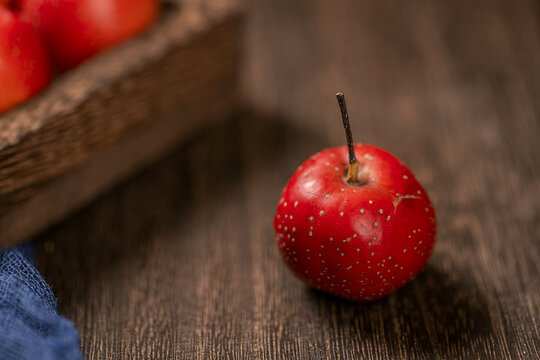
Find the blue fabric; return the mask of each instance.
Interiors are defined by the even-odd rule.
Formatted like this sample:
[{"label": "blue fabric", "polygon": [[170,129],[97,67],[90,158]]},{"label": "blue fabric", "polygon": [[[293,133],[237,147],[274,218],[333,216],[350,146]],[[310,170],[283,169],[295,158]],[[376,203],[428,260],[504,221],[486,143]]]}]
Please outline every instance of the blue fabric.
[{"label": "blue fabric", "polygon": [[0,251],[0,360],[25,359],[40,360],[83,359],[80,348],[78,333],[72,323],[58,314],[56,300],[50,288],[34,266],[35,259],[32,247],[28,244],[17,248],[6,248]]}]

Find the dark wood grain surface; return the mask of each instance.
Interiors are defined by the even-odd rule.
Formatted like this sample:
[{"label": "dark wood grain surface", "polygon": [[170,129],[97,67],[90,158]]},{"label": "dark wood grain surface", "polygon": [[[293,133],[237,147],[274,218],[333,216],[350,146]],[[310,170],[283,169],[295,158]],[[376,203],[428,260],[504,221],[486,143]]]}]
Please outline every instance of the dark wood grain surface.
[{"label": "dark wood grain surface", "polygon": [[[243,84],[251,110],[180,145],[172,154],[37,238],[40,268],[58,296],[61,312],[73,320],[80,330],[83,349],[87,359],[206,358],[397,359],[540,359],[540,13],[537,1],[458,1],[368,2],[349,0],[331,5],[327,0],[279,1],[254,2],[247,25]],[[406,162],[430,194],[438,215],[439,239],[429,266],[412,283],[381,301],[363,304],[351,303],[307,289],[288,272],[277,255],[271,222],[281,189],[296,166],[316,150],[344,143],[334,95],[338,89],[347,93],[355,139],[385,147]]]}]

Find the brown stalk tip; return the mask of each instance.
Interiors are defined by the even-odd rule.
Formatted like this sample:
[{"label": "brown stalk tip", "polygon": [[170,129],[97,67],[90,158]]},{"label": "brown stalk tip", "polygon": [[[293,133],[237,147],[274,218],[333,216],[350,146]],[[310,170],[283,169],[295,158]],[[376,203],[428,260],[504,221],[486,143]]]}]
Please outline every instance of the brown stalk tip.
[{"label": "brown stalk tip", "polygon": [[359,165],[355,155],[354,144],[351,130],[350,125],[349,117],[343,92],[336,92],[336,96],[341,112],[342,120],[345,131],[348,149],[349,155],[349,165],[346,180],[348,184],[353,185],[359,185],[358,175]]}]

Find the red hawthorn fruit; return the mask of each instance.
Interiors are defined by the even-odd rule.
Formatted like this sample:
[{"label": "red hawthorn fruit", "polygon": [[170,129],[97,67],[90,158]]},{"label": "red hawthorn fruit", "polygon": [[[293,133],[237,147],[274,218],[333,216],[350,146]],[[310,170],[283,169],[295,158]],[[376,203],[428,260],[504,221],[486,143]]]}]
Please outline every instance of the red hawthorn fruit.
[{"label": "red hawthorn fruit", "polygon": [[38,35],[32,26],[20,20],[18,16],[6,8],[0,5],[0,114],[12,108],[28,99],[37,93],[49,83],[51,76],[51,72],[46,51]]},{"label": "red hawthorn fruit", "polygon": [[53,62],[60,71],[64,71],[74,67],[93,55],[113,45],[129,39],[148,27],[156,19],[159,9],[159,0],[22,0],[20,5],[22,16],[30,21],[38,30],[48,48]]},{"label": "red hawthorn fruit", "polygon": [[349,145],[320,151],[300,165],[283,190],[274,220],[274,225],[278,247],[284,261],[297,276],[312,287],[350,300],[367,301],[383,297],[407,283],[425,267],[435,245],[436,221],[433,207],[425,191],[409,169],[393,155],[382,149],[369,145],[353,144],[343,95],[338,93]]}]

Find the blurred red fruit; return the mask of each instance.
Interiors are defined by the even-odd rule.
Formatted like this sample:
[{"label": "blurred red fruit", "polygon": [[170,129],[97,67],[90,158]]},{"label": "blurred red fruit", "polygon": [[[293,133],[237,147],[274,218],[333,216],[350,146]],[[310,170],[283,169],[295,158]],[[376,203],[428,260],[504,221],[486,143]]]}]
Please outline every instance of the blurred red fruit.
[{"label": "blurred red fruit", "polygon": [[38,35],[32,26],[22,21],[14,14],[4,6],[0,6],[0,114],[23,102],[44,88],[50,82],[51,72],[46,51]]},{"label": "blurred red fruit", "polygon": [[109,47],[132,37],[148,27],[156,19],[159,9],[159,2],[154,0],[21,0],[21,12],[23,17],[31,22],[38,30],[48,48],[54,64],[61,72],[74,67],[93,55]]}]

